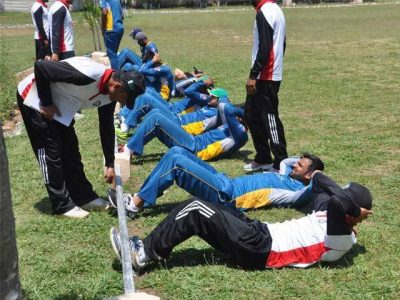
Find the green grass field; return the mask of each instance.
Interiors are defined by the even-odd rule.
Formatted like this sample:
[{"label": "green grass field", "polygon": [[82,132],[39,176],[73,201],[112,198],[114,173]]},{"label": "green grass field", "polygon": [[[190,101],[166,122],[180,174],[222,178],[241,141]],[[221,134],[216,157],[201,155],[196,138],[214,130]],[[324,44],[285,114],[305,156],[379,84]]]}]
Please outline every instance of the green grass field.
[{"label": "green grass field", "polygon": [[[278,299],[295,298],[350,299],[400,299],[400,198],[400,138],[399,82],[400,66],[400,4],[365,6],[285,9],[287,24],[287,46],[284,76],[280,93],[280,113],[285,125],[289,154],[294,155],[305,150],[320,155],[326,163],[326,172],[340,184],[357,181],[368,186],[374,197],[374,215],[359,227],[358,243],[345,257],[335,264],[319,264],[307,269],[286,269],[258,271],[243,270],[233,265],[222,255],[197,238],[191,239],[176,248],[170,260],[149,266],[147,273],[135,280],[137,288],[157,295],[164,299]],[[27,299],[97,299],[122,293],[122,272],[108,239],[109,228],[118,224],[117,217],[103,213],[92,213],[88,219],[77,221],[51,217],[49,202],[27,136],[24,134],[7,140],[22,285]],[[132,26],[140,26],[158,44],[163,59],[172,66],[187,70],[195,66],[205,70],[218,81],[218,85],[228,89],[234,103],[243,103],[245,95],[244,84],[249,72],[254,11],[245,10],[198,13],[194,10],[172,14],[152,13],[131,14],[125,21],[127,33]],[[87,175],[100,195],[104,196],[107,186],[102,177],[102,156],[97,127],[97,112],[86,110],[84,119],[76,122],[76,127]],[[32,29],[9,29],[0,32],[7,46],[7,55],[0,58],[16,72],[32,65],[34,53]],[[163,219],[174,204],[188,198],[188,194],[174,187],[158,200],[158,206],[145,210],[137,220],[128,222],[130,233],[145,236]],[[132,179],[125,187],[125,191],[135,192],[167,149],[157,142],[151,142],[145,150],[148,155],[133,161]],[[243,163],[255,157],[251,140],[240,152],[230,159],[213,162],[213,166],[231,176],[243,175]],[[248,212],[249,216],[271,222],[302,216],[301,212],[290,209],[266,209]],[[91,33],[78,14],[73,14],[76,23],[76,47],[78,55],[92,51]],[[30,15],[0,16],[1,23],[30,23]],[[137,49],[126,33],[121,46]]]}]

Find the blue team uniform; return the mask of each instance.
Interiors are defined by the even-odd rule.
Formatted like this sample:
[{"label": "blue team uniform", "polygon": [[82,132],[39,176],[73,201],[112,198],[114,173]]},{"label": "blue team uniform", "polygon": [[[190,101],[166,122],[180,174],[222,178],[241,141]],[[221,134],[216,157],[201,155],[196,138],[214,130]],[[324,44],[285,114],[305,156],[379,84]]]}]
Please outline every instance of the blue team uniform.
[{"label": "blue team uniform", "polygon": [[157,138],[168,147],[179,146],[184,148],[194,153],[203,160],[208,160],[232,154],[242,147],[248,141],[247,130],[237,119],[236,116],[243,117],[243,110],[235,107],[228,103],[220,103],[218,106],[218,117],[214,119],[215,125],[219,123],[223,125],[197,136],[193,136],[189,134],[173,120],[157,109],[152,110],[146,117],[134,134],[128,141],[127,146],[131,151],[137,155],[142,155],[145,145],[154,138]]},{"label": "blue team uniform", "polygon": [[154,54],[158,53],[159,51],[155,43],[150,41],[144,47],[140,46],[140,48],[142,56],[142,63],[146,63],[147,62],[153,58]]},{"label": "blue team uniform", "polygon": [[[211,128],[214,123],[215,126],[215,119],[217,115],[217,108],[206,106],[211,97],[209,95],[200,93],[198,89],[206,85],[202,80],[185,89],[185,94],[189,96],[173,103],[168,103],[162,100],[159,94],[150,89],[146,89],[146,92],[140,96],[136,98],[135,104],[132,110],[125,109],[119,114],[124,116],[126,125],[130,127],[136,127],[137,125],[145,115],[153,109],[159,109],[172,120],[173,120],[183,127],[185,131],[191,134],[196,135],[200,134]],[[191,113],[183,114],[179,114],[183,111],[196,105],[201,108]],[[221,97],[220,102],[228,102],[227,97]]]},{"label": "blue team uniform", "polygon": [[118,58],[117,54],[120,43],[124,32],[123,21],[123,14],[121,5],[119,0],[100,0],[100,6],[102,9],[105,8],[107,9],[107,20],[105,28],[104,36],[104,40],[107,51],[107,54],[110,60],[111,65],[112,69],[118,69]]},{"label": "blue team uniform", "polygon": [[176,182],[177,185],[196,197],[212,203],[221,204],[242,210],[264,207],[269,205],[282,206],[300,206],[311,200],[311,184],[307,185],[290,177],[291,167],[299,158],[297,157],[288,158],[281,162],[281,174],[270,172],[241,176],[233,179],[228,177],[223,173],[219,173],[211,166],[192,153],[180,147],[173,147],[166,153],[146,180],[138,193],[139,197],[144,200],[146,206],[155,205],[157,197],[161,196],[165,190],[171,186]]},{"label": "blue team uniform", "polygon": [[153,89],[162,96],[163,99],[168,100],[170,99],[171,95],[175,93],[174,77],[171,70],[169,66],[164,64],[156,67],[154,67],[154,62],[151,60],[149,60],[139,68],[139,72],[145,75],[145,80],[146,88],[149,88]]},{"label": "blue team uniform", "polygon": [[128,48],[123,48],[118,55],[118,69],[129,70],[136,69],[140,68],[142,64],[142,60],[140,56],[135,53],[135,52]]}]

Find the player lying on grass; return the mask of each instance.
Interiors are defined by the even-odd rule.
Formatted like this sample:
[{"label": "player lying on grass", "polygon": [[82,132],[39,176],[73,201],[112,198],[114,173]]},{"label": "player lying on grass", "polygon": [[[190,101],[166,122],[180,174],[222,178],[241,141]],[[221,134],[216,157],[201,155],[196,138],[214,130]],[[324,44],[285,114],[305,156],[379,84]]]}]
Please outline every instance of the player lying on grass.
[{"label": "player lying on grass", "polygon": [[[157,198],[162,195],[164,191],[176,182],[176,184],[194,196],[214,204],[219,204],[240,210],[259,208],[270,205],[281,206],[302,206],[311,200],[311,179],[314,171],[324,169],[323,163],[316,155],[305,154],[301,157],[292,157],[282,161],[279,174],[275,172],[262,173],[231,178],[222,173],[217,172],[213,167],[200,159],[195,155],[187,150],[179,147],[173,147],[166,153],[146,180],[138,193],[134,195],[124,194],[125,206],[128,216],[134,218],[143,206],[150,206],[155,205]],[[114,194],[111,190],[109,200],[115,208],[116,202]]]},{"label": "player lying on grass", "polygon": [[[145,93],[136,98],[133,109],[129,109],[125,107],[118,113],[125,128],[121,133],[128,132],[130,128],[135,128],[152,109],[158,109],[171,119],[176,121],[179,124],[188,128],[187,132],[193,134],[191,128],[197,127],[195,133],[199,134],[205,131],[205,125],[198,125],[199,122],[204,123],[208,119],[217,115],[217,106],[219,101],[225,102],[229,102],[228,97],[228,93],[222,89],[212,89],[206,90],[215,84],[213,79],[210,78],[200,81],[192,85],[185,90],[185,98],[175,102],[165,102],[157,93],[150,89],[146,89]],[[215,97],[217,101],[213,101]],[[194,123],[194,125],[188,125]]]},{"label": "player lying on grass", "polygon": [[172,120],[158,109],[154,109],[149,113],[125,146],[123,151],[128,152],[134,155],[143,155],[144,150],[144,146],[154,138],[158,138],[161,142],[169,148],[176,146],[182,147],[194,153],[200,158],[204,160],[208,160],[230,155],[236,152],[246,143],[248,139],[246,126],[242,122],[243,110],[234,106],[229,103],[218,103],[218,114],[212,121],[211,128],[221,123],[219,127],[205,132],[205,133],[195,136],[188,134],[176,121]]},{"label": "player lying on grass", "polygon": [[[174,247],[193,236],[198,236],[219,251],[230,256],[235,263],[242,267],[259,269],[268,268],[278,268],[287,266],[298,267],[306,267],[319,262],[335,262],[349,251],[356,242],[354,227],[372,214],[372,197],[367,188],[353,182],[347,187],[342,189],[332,180],[317,170],[313,176],[314,212],[302,218],[289,220],[281,223],[269,223],[250,219],[240,212],[214,203],[194,199],[183,202],[173,209],[167,217],[143,240],[133,237],[129,239],[133,269],[137,273],[150,262],[168,258]],[[112,228],[110,232],[111,243],[116,254],[120,259],[121,253],[120,235],[116,229]]]}]

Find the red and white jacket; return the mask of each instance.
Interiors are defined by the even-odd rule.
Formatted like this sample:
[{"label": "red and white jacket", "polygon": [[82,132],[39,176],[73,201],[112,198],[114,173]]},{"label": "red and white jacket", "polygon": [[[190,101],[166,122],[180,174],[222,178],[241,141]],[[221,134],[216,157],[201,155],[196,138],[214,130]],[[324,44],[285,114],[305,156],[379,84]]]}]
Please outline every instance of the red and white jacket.
[{"label": "red and white jacket", "polygon": [[354,195],[351,190],[353,187],[341,188],[331,179],[322,173],[318,173],[313,176],[312,185],[314,196],[314,212],[302,218],[286,221],[282,223],[267,224],[272,240],[271,248],[267,258],[266,265],[267,268],[277,268],[286,266],[301,267],[306,267],[311,265],[320,261],[327,262],[332,262],[341,258],[356,242],[356,238],[351,226],[346,223],[346,214],[357,218],[360,214],[360,208],[354,197],[366,197],[362,194]]},{"label": "red and white jacket", "polygon": [[46,3],[41,0],[36,0],[32,6],[31,10],[32,20],[35,27],[34,38],[34,39],[39,40],[48,40],[49,38],[49,34],[48,13],[48,9]]},{"label": "red and white jacket", "polygon": [[[44,106],[55,104],[61,112],[72,116],[69,123],[60,122],[66,126],[70,126],[73,116],[79,109],[90,108],[98,108],[99,120],[99,130],[105,158],[106,166],[113,166],[114,158],[114,144],[115,132],[113,118],[115,103],[110,100],[106,86],[112,74],[112,70],[107,68],[103,65],[85,57],[75,57],[58,62],[46,61],[43,60],[36,62],[34,68],[34,74],[29,75],[18,84],[18,92],[25,104],[37,110],[37,105]],[[33,105],[28,105],[28,102],[32,103],[36,103],[36,107]]]},{"label": "red and white jacket", "polygon": [[342,257],[353,245],[356,241],[354,233],[347,235],[327,235],[327,211],[322,212],[316,212],[299,219],[295,219],[281,223],[267,224],[272,238],[272,247],[266,263],[266,267],[271,268],[277,268],[286,266],[301,267],[306,267],[311,265],[320,261],[330,262],[335,261]]},{"label": "red and white jacket", "polygon": [[57,0],[51,7],[49,11],[49,19],[50,33],[51,47],[52,53],[62,53],[74,50],[74,46],[73,29],[72,19],[69,11],[67,2],[64,0]]},{"label": "red and white jacket", "polygon": [[286,41],[286,28],[285,19],[282,11],[278,5],[272,0],[263,0],[256,8],[257,12],[253,30],[252,66],[249,77],[250,79],[254,79],[274,81],[281,81],[283,72],[283,60]]}]

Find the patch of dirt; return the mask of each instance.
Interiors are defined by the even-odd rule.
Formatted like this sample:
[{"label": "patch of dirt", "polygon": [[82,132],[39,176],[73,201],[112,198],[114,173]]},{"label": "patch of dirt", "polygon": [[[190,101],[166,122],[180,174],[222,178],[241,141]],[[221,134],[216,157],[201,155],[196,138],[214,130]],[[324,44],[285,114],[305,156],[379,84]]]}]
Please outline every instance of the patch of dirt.
[{"label": "patch of dirt", "polygon": [[20,135],[22,131],[23,125],[22,117],[19,110],[14,110],[14,111],[10,113],[11,117],[10,120],[6,120],[2,125],[2,129],[3,131],[4,137],[10,137]]}]

